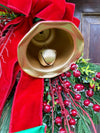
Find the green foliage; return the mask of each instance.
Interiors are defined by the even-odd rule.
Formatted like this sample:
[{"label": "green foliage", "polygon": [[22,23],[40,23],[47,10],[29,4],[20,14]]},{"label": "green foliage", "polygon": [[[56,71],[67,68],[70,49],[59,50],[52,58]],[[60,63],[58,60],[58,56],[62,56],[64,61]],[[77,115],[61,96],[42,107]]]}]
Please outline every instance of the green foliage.
[{"label": "green foliage", "polygon": [[[86,99],[86,93],[85,95],[86,90],[89,90],[89,84],[92,85],[90,86],[95,85],[94,92],[94,96],[89,98],[90,100],[93,104],[97,104],[100,105],[100,90],[99,92],[100,86],[100,80],[97,79],[95,82],[93,79],[95,76],[96,72],[100,72],[100,67],[99,65],[91,64],[93,63],[88,63],[87,60],[86,60],[81,57],[76,63],[78,65],[78,69],[81,73],[81,74],[80,78],[76,78],[73,76],[73,72],[70,70],[69,70],[71,73],[71,77],[70,77],[67,79],[71,84],[72,85],[70,89],[72,89],[74,91],[73,87],[74,85],[80,83],[78,84],[83,84],[85,87],[85,91],[81,92],[81,101],[80,103],[76,103],[83,109],[84,109],[92,119],[94,123],[94,124],[98,124],[100,121],[100,113],[97,112],[97,113],[94,112],[92,106],[93,106],[92,104],[88,107],[86,107],[83,105],[83,101]],[[76,122],[75,129],[76,133],[89,133],[91,132],[90,127],[91,123],[89,117],[85,114],[83,114],[83,111],[73,103],[75,107],[78,112],[79,116],[78,116],[74,119],[77,119],[77,124]],[[61,116],[61,109],[59,105],[55,101],[54,114],[54,118],[56,118],[56,116]],[[44,100],[46,101],[50,100],[49,101],[50,106],[52,106],[52,99],[48,99],[48,96],[46,96],[46,93],[50,93],[50,90],[46,89],[47,86],[45,86],[44,95]],[[45,117],[47,114],[45,112],[44,115],[46,121],[52,121],[51,116],[51,111],[48,115],[50,117]],[[52,124],[51,122],[51,126],[47,124],[48,128],[47,129],[48,133],[51,133],[52,129]],[[59,126],[55,124],[54,129],[54,133],[57,133],[59,130]],[[49,86],[49,82],[48,79],[45,79],[45,84]],[[73,109],[72,105],[70,108],[68,107],[65,108],[70,112],[70,111],[68,110]],[[64,101],[64,95],[62,92],[62,98]],[[56,94],[54,97],[54,99],[56,99],[58,98]],[[74,99],[74,96],[71,92],[71,94]],[[70,98],[69,99],[73,102]]]},{"label": "green foliage", "polygon": [[88,63],[87,60],[81,57],[76,63],[78,64],[78,69],[80,70],[82,79],[82,83],[89,83],[91,85],[95,85],[94,91],[95,90],[97,89],[98,91],[100,88],[100,81],[98,80],[94,81],[93,78],[94,77],[95,77],[96,72],[100,72],[100,66],[92,63]]},{"label": "green foliage", "polygon": [[7,7],[1,4],[0,5],[0,9],[3,9],[12,10]]},{"label": "green foliage", "polygon": [[0,133],[8,133],[9,129],[10,116],[11,112],[12,103],[13,97],[11,97],[6,103],[4,108],[3,111],[2,115],[0,119]]},{"label": "green foliage", "polygon": [[41,20],[40,18],[35,17],[33,20],[33,24]]},{"label": "green foliage", "polygon": [[1,4],[0,5],[0,9],[2,9],[0,12],[0,22],[2,25],[3,22],[7,22],[3,24],[5,24],[10,21],[14,19],[19,16],[22,16],[24,14],[18,14],[13,12],[12,10],[5,6]]},{"label": "green foliage", "polygon": [[9,13],[6,9],[5,12],[3,11],[0,12],[0,17],[5,18],[5,17],[11,19],[11,20],[17,17],[18,15],[13,12],[11,12]]}]

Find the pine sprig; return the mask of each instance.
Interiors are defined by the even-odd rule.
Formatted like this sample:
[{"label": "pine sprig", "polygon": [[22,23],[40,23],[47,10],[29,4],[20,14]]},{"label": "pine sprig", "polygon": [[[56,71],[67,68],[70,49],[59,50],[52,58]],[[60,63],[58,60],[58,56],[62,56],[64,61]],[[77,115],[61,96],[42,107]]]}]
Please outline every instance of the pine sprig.
[{"label": "pine sprig", "polygon": [[9,22],[17,17],[22,15],[23,14],[18,14],[13,12],[12,10],[5,6],[1,4],[0,5],[0,32],[1,32],[5,25]]}]

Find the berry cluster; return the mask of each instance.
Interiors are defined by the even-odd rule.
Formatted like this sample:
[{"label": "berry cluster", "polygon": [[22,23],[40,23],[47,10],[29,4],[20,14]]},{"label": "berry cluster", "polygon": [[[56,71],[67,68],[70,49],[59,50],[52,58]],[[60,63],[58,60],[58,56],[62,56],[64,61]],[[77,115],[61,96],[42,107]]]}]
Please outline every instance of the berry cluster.
[{"label": "berry cluster", "polygon": [[[70,65],[70,70],[53,79],[50,79],[49,82],[50,89],[46,92],[43,104],[43,109],[44,115],[46,114],[50,114],[51,118],[53,119],[52,122],[52,133],[54,132],[54,125],[58,126],[58,133],[66,133],[69,131],[70,133],[74,133],[74,128],[77,123],[77,121],[80,117],[80,109],[83,113],[83,114],[88,116],[91,122],[91,119],[89,115],[86,111],[86,109],[90,107],[94,112],[100,112],[100,105],[97,103],[93,101],[92,97],[94,96],[95,92],[94,90],[95,84],[84,84],[82,81],[82,76],[81,72],[78,68],[78,65],[74,63]],[[100,72],[97,72],[95,76],[93,80],[100,80]],[[93,123],[92,124],[95,132],[95,129]]]}]

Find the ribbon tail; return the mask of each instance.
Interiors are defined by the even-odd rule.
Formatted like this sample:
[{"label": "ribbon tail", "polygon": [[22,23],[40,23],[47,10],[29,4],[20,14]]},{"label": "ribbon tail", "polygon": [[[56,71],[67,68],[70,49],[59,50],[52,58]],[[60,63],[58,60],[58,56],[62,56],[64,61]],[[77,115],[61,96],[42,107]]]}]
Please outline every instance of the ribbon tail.
[{"label": "ribbon tail", "polygon": [[10,69],[10,74],[9,72],[5,74],[10,77],[8,78],[10,79],[6,79],[4,76],[4,72],[3,70],[3,75],[1,75],[5,78],[1,78],[0,83],[1,88],[0,89],[0,115],[1,115],[4,105],[13,87],[16,80],[17,73],[19,72],[19,68],[17,64],[14,63],[16,62],[13,62],[8,65],[12,65],[12,67],[10,66],[11,67],[6,66],[8,67],[5,69],[9,71]]},{"label": "ribbon tail", "polygon": [[25,73],[22,70],[21,75],[21,77],[19,81],[18,85],[15,92],[13,103],[11,115],[10,127],[9,132],[10,133],[16,132],[28,129],[42,125],[42,104],[43,98],[44,84],[44,80],[42,79],[34,78],[29,76]]},{"label": "ribbon tail", "polygon": [[[12,79],[12,83],[10,87],[10,89],[11,91],[15,83],[17,75],[18,75],[18,73],[20,70],[21,69],[17,61],[14,66],[13,75]],[[10,95],[10,92],[9,93]],[[8,94],[8,96],[9,96],[9,95]]]},{"label": "ribbon tail", "polygon": [[[15,72],[14,77],[13,76],[13,72],[16,71],[16,70],[14,70],[14,68],[14,66],[17,61],[17,48],[18,44],[21,39],[30,28],[28,24],[27,18],[26,21],[21,22],[20,19],[14,19],[16,20],[12,20],[8,25],[18,23],[16,22],[20,23],[19,22],[21,23],[17,26],[15,27],[18,28],[19,26],[19,30],[14,29],[14,30],[12,29],[7,31],[9,32],[6,34],[10,36],[5,37],[6,41],[3,43],[1,48],[0,49],[0,54],[1,66],[2,74],[0,78],[0,115],[1,115],[4,104],[7,98],[10,93],[15,81],[15,78],[17,73]],[[16,69],[18,69],[19,72],[19,67],[17,63],[16,66],[17,68],[15,68]],[[2,36],[0,39],[1,42],[2,38]],[[4,32],[4,29],[3,30]]]}]

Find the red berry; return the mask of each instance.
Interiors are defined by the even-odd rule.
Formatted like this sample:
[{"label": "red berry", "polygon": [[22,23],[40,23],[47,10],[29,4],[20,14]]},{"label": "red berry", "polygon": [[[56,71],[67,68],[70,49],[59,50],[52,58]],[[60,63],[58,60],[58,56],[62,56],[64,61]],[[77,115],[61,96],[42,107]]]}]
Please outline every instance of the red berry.
[{"label": "red berry", "polygon": [[52,84],[54,84],[55,86],[56,82],[55,79],[54,81],[53,79]]},{"label": "red berry", "polygon": [[49,113],[51,110],[51,109],[50,105],[45,105],[44,107],[44,111],[45,113]]},{"label": "red berry", "polygon": [[64,84],[66,88],[69,88],[71,84],[69,81],[65,81]]},{"label": "red berry", "polygon": [[45,100],[43,103],[43,106],[47,105],[47,102]]},{"label": "red berry", "polygon": [[58,88],[59,91],[62,91],[62,86],[59,85]]},{"label": "red berry", "polygon": [[61,125],[62,121],[61,116],[60,118],[59,116],[55,118],[55,122],[57,125]]},{"label": "red berry", "polygon": [[80,77],[81,73],[79,70],[75,70],[73,73],[73,76],[76,77]]},{"label": "red berry", "polygon": [[50,94],[47,92],[46,95],[47,96]]},{"label": "red berry", "polygon": [[55,99],[55,101],[58,105],[59,103],[59,99]]},{"label": "red berry", "polygon": [[89,106],[90,102],[89,98],[88,100],[87,98],[85,101],[84,99],[84,104],[85,106]]},{"label": "red berry", "polygon": [[94,84],[92,85],[89,84],[89,88],[94,89],[95,85]]},{"label": "red berry", "polygon": [[86,93],[87,96],[91,97],[95,94],[94,93],[92,90],[88,90]]},{"label": "red berry", "polygon": [[81,95],[79,94],[77,94],[73,97],[77,100],[80,100],[81,99]]},{"label": "red berry", "polygon": [[100,72],[97,72],[96,74],[96,78],[100,79]]},{"label": "red berry", "polygon": [[57,133],[66,133],[64,128],[60,128],[59,132]]},{"label": "red berry", "polygon": [[65,74],[63,73],[62,72],[61,77],[65,77]]},{"label": "red berry", "polygon": [[62,116],[65,116],[65,112],[66,111],[62,110],[60,111]]},{"label": "red berry", "polygon": [[76,123],[75,119],[71,118],[69,121],[70,126],[71,125],[75,125]]},{"label": "red berry", "polygon": [[80,91],[84,89],[84,85],[80,84],[76,84],[74,87],[75,90]]},{"label": "red berry", "polygon": [[64,106],[67,107],[70,105],[70,101],[66,100],[64,100]]},{"label": "red berry", "polygon": [[74,64],[71,64],[70,68],[72,71],[76,69],[77,69],[78,65],[77,67],[77,64],[73,63]]},{"label": "red berry", "polygon": [[77,115],[77,111],[74,109],[72,110],[71,111],[71,115],[75,117]]},{"label": "red berry", "polygon": [[52,88],[54,93],[56,92],[56,88],[54,87]]},{"label": "red berry", "polygon": [[95,77],[91,79],[94,81],[96,81]]},{"label": "red berry", "polygon": [[94,104],[93,106],[93,110],[97,112],[99,112],[100,110],[100,106],[98,104]]},{"label": "red berry", "polygon": [[67,71],[69,72],[66,72],[66,76],[69,77],[71,76],[71,72]]},{"label": "red berry", "polygon": [[84,90],[84,85],[81,84],[81,89]]},{"label": "red berry", "polygon": [[46,96],[50,95],[51,96],[53,95],[49,92],[48,93],[47,91]]},{"label": "red berry", "polygon": [[81,84],[76,84],[74,87],[75,90],[80,91],[81,91],[81,87],[82,89]]}]

